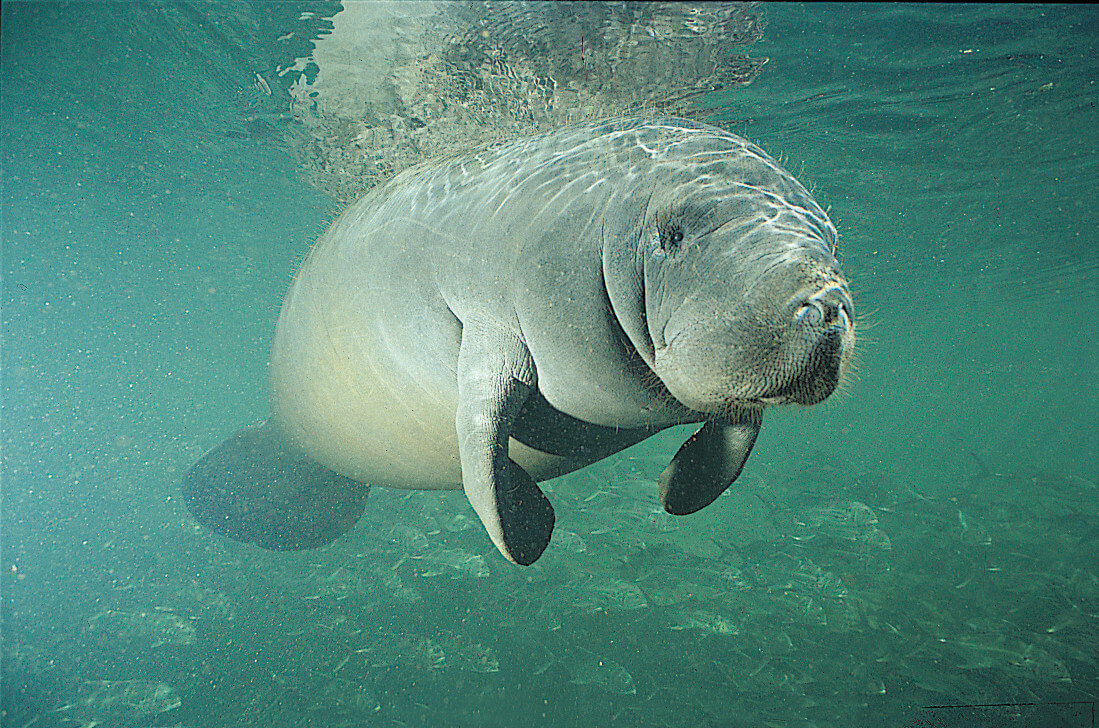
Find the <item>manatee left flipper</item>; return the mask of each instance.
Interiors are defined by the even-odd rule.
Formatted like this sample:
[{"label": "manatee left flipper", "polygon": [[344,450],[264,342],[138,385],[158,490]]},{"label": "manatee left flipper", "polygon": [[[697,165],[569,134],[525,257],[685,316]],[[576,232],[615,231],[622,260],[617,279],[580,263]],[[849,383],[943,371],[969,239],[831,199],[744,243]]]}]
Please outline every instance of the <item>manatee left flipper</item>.
[{"label": "manatee left flipper", "polygon": [[339,475],[304,456],[285,443],[274,425],[265,423],[238,431],[206,454],[183,476],[182,490],[185,503],[196,520],[211,529],[236,540],[253,543],[270,550],[296,550],[321,546],[328,543],[352,528],[364,511],[369,488],[364,484]]},{"label": "manatee left flipper", "polygon": [[742,414],[739,419],[731,421],[709,420],[692,436],[683,445],[659,478],[659,497],[666,512],[678,515],[693,513],[710,504],[729,487],[739,475],[752,449],[760,428],[762,417],[762,411],[751,411]]},{"label": "manatee left flipper", "polygon": [[458,368],[459,395],[456,422],[464,492],[500,553],[515,564],[528,565],[538,559],[548,544],[554,525],[554,510],[529,474],[508,458],[508,443],[513,423],[523,404],[536,385],[535,366],[529,350],[516,335],[494,323],[474,320],[463,322]]}]

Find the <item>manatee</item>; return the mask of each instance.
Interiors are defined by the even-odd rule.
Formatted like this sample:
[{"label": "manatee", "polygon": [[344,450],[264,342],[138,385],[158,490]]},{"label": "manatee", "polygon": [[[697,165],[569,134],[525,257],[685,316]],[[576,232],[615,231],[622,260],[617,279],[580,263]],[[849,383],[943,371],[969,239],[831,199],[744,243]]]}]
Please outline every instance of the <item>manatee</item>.
[{"label": "manatee", "polygon": [[293,281],[279,316],[270,359],[270,416],[264,423],[241,430],[201,458],[183,477],[182,492],[194,518],[214,531],[270,549],[301,549],[325,544],[351,529],[365,508],[368,486],[421,489],[462,489],[496,547],[512,563],[533,564],[550,541],[555,512],[537,483],[589,465],[671,426],[702,422],[659,477],[658,496],[669,514],[691,514],[712,502],[738,477],[756,439],[766,406],[819,403],[832,393],[848,368],[855,340],[852,298],[836,258],[836,228],[806,189],[760,148],[737,136],[705,124],[680,119],[628,118],[581,125],[409,169],[352,204],[319,239]]}]

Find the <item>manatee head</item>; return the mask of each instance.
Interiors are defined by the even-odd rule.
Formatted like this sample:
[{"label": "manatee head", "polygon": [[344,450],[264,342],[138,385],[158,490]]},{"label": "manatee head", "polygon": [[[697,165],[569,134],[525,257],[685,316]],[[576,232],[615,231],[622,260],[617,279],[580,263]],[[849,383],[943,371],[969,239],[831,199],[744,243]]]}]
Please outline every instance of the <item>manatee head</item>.
[{"label": "manatee head", "polygon": [[663,160],[643,212],[634,219],[630,235],[634,300],[621,311],[614,305],[627,299],[621,290],[608,292],[625,331],[669,393],[687,409],[709,416],[727,415],[772,404],[816,404],[832,394],[849,363],[854,345],[853,306],[848,286],[835,258],[836,229],[805,188],[760,149],[731,135],[722,135],[685,149],[685,158]]}]

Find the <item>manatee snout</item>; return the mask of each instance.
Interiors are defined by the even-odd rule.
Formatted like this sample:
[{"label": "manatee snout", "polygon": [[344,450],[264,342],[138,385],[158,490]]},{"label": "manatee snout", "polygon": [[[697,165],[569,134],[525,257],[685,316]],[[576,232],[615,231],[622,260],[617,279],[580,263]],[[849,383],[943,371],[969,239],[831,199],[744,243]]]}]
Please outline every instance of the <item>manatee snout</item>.
[{"label": "manatee snout", "polygon": [[794,367],[794,376],[782,394],[798,404],[809,405],[819,403],[832,394],[840,380],[851,354],[854,333],[851,299],[845,285],[838,282],[830,282],[823,287],[803,294],[795,299],[794,321],[802,343],[802,362]]},{"label": "manatee snout", "polygon": [[827,398],[839,385],[850,360],[854,345],[853,305],[845,281],[833,267],[801,265],[778,267],[758,278],[745,294],[731,296],[728,292],[695,298],[675,312],[664,332],[668,344],[656,351],[656,369],[671,393],[683,404],[698,412],[722,414],[744,405],[815,404]]}]

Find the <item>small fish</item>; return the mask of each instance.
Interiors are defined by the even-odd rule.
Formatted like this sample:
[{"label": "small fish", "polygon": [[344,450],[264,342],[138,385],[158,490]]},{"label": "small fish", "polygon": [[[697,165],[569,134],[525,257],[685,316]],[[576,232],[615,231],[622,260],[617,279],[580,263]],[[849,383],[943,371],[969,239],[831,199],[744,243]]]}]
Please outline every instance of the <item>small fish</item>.
[{"label": "small fish", "polygon": [[961,659],[958,668],[963,670],[996,668],[1003,669],[1015,669],[1021,674],[1036,680],[1071,683],[1071,677],[1064,663],[1042,648],[1016,640],[993,634],[980,634],[960,640],[940,639],[941,643]]},{"label": "small fish", "polygon": [[1053,634],[1066,628],[1075,626],[1083,622],[1083,614],[1081,609],[1077,605],[1073,605],[1063,613],[1044,631],[1048,634]]},{"label": "small fish", "polygon": [[636,610],[648,607],[648,602],[644,594],[637,585],[619,579],[609,578],[589,581],[575,589],[577,603],[583,606],[606,610]]},{"label": "small fish", "polygon": [[741,591],[750,589],[751,585],[747,578],[742,571],[742,570],[735,566],[728,566],[721,571],[718,575],[721,580],[731,589],[735,591]]},{"label": "small fish", "polygon": [[571,683],[576,684],[597,686],[608,692],[619,695],[632,695],[637,693],[636,688],[632,675],[620,664],[610,659],[593,657],[584,660],[573,668]]},{"label": "small fish", "polygon": [[453,634],[446,645],[446,656],[461,670],[483,673],[490,673],[499,672],[500,664],[495,651],[491,648],[476,642],[460,634]]},{"label": "small fish", "polygon": [[584,539],[574,532],[562,529],[556,529],[553,534],[552,539],[553,544],[562,550],[568,553],[575,554],[585,553],[588,549]]},{"label": "small fish", "polygon": [[673,630],[698,630],[706,634],[721,635],[738,635],[739,627],[723,615],[702,610],[692,610],[676,613],[668,627]]}]

